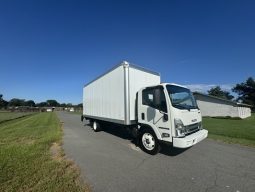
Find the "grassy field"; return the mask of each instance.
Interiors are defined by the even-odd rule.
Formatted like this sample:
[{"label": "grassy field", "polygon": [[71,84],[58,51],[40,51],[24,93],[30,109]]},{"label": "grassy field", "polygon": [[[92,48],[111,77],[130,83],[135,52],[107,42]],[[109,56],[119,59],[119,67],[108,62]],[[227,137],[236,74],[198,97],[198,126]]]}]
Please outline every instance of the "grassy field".
[{"label": "grassy field", "polygon": [[0,191],[89,191],[89,188],[79,180],[79,174],[78,170],[71,161],[66,160],[63,156],[63,151],[59,144],[61,142],[62,134],[60,123],[55,113],[40,113],[6,122],[0,124]]},{"label": "grassy field", "polygon": [[234,119],[226,119],[208,118],[210,117],[203,118],[203,127],[209,131],[209,138],[215,139],[218,140],[222,140],[229,143],[236,143],[244,145],[253,146],[255,147],[255,114],[252,114],[252,116],[248,118],[242,120]]},{"label": "grassy field", "polygon": [[32,112],[0,112],[0,123],[4,121],[14,119],[25,116],[32,114]]}]

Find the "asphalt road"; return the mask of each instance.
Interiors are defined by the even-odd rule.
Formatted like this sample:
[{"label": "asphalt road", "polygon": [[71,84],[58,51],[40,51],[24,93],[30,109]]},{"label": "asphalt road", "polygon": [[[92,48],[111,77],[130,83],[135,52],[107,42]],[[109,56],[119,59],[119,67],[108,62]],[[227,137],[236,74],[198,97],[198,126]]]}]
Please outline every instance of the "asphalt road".
[{"label": "asphalt road", "polygon": [[64,122],[64,142],[63,147],[68,157],[74,160],[81,170],[82,176],[91,186],[93,191],[115,192],[136,191],[172,191],[177,192],[192,191],[197,192],[201,191],[210,192],[210,191],[251,192],[255,192],[255,149],[251,148],[217,142],[207,139],[186,150],[182,150],[166,147],[159,154],[152,156],[145,153],[135,146],[127,136],[126,132],[115,127],[109,127],[104,131],[95,133],[90,126],[86,125],[80,121],[80,115],[61,112],[58,115],[61,121]]}]

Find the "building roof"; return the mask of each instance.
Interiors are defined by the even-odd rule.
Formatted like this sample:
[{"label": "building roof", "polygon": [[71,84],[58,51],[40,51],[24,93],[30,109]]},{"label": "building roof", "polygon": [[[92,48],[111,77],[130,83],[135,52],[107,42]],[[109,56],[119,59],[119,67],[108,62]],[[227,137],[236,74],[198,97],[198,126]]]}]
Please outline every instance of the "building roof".
[{"label": "building roof", "polygon": [[197,92],[193,92],[194,95],[201,95],[206,97],[215,99],[223,101],[227,103],[231,103],[229,104],[240,106],[251,107],[253,106],[248,104],[242,103],[241,103],[225,99],[214,96],[208,95],[203,93]]}]

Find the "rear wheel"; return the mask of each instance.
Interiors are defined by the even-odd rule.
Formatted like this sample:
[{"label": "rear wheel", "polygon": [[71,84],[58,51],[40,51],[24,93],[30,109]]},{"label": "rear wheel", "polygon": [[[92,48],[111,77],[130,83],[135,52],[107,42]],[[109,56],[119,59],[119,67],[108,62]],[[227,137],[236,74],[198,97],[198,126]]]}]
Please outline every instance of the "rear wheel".
[{"label": "rear wheel", "polygon": [[141,133],[139,138],[140,140],[140,145],[143,150],[144,151],[149,154],[154,155],[158,153],[160,149],[160,146],[157,138],[155,134],[152,130],[148,129],[144,129]]},{"label": "rear wheel", "polygon": [[94,121],[92,127],[95,132],[101,131],[100,130],[100,124],[96,121]]}]

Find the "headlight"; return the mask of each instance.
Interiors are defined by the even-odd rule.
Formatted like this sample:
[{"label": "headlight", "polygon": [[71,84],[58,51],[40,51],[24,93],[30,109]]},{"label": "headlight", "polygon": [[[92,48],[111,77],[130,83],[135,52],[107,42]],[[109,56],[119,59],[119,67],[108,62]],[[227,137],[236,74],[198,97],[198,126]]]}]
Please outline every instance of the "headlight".
[{"label": "headlight", "polygon": [[175,127],[176,136],[179,137],[184,137],[185,135],[185,127],[180,119],[174,119]]}]

